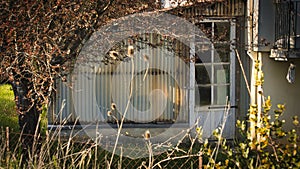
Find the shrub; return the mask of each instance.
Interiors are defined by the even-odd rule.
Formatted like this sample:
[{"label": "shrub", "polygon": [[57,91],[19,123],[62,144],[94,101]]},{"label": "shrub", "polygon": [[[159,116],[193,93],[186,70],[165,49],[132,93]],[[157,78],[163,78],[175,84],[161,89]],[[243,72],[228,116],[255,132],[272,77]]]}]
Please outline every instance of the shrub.
[{"label": "shrub", "polygon": [[[269,113],[272,107],[270,97],[265,100],[260,120],[256,118],[249,119],[248,121],[243,121],[237,120],[236,126],[239,132],[240,138],[234,142],[233,146],[229,146],[224,138],[221,136],[219,131],[214,132],[214,135],[221,143],[214,147],[204,143],[203,151],[203,155],[209,158],[209,161],[205,167],[208,168],[277,168],[300,168],[299,135],[298,137],[297,130],[299,127],[299,121],[297,116],[292,118],[294,126],[294,128],[289,131],[285,131],[283,127],[285,120],[280,118],[285,110],[285,105],[278,104],[273,113]],[[257,115],[258,111],[258,106],[253,104],[250,108],[249,114],[253,113]],[[254,131],[246,127],[247,122],[252,122],[256,124]],[[213,153],[216,149],[218,147],[220,148],[219,152]]]}]

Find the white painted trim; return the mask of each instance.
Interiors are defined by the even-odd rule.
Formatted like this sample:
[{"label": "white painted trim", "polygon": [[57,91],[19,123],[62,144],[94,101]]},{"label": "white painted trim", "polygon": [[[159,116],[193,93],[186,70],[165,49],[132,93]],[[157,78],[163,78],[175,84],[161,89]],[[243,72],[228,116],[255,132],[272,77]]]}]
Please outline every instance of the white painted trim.
[{"label": "white painted trim", "polygon": [[[190,70],[189,87],[189,123],[190,125],[194,125],[196,121],[195,112],[195,79],[195,64],[194,62],[190,62]],[[191,60],[194,56],[195,58],[195,42],[194,38],[193,38],[190,43],[190,58]]]},{"label": "white painted trim", "polygon": [[[236,77],[236,64],[235,59],[236,61],[235,46],[232,44],[235,44],[236,38],[236,22],[233,18],[230,23],[230,42],[231,40],[230,48],[231,52],[230,53],[230,88],[230,101],[231,105],[236,105],[236,90],[235,92],[236,86],[236,81],[235,83]],[[235,109],[231,109],[232,113],[235,113]]]}]

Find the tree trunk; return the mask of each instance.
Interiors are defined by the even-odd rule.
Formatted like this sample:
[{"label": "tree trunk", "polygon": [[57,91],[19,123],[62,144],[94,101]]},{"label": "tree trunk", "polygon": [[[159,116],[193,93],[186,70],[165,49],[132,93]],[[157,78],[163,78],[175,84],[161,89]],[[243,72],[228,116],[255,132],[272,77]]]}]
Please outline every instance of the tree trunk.
[{"label": "tree trunk", "polygon": [[22,166],[26,165],[28,161],[32,155],[38,153],[40,143],[39,132],[40,132],[39,125],[39,116],[41,112],[38,107],[39,107],[36,102],[32,100],[33,97],[28,92],[31,87],[29,83],[25,80],[21,81],[23,82],[18,82],[12,81],[11,83],[13,90],[18,113],[19,113],[19,125],[21,133],[22,153],[23,155]]}]

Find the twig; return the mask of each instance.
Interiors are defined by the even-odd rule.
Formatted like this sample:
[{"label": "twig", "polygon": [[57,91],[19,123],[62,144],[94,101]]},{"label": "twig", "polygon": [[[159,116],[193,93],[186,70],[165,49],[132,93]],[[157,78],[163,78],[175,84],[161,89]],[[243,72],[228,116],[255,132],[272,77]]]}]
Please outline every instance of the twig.
[{"label": "twig", "polygon": [[[222,136],[225,126],[229,112],[230,108],[230,102],[228,100],[228,95],[226,99],[226,104],[227,106],[225,107],[223,119],[220,133],[218,137],[218,140],[217,145],[214,149],[212,153],[212,157],[215,153],[215,160],[214,158],[213,169],[215,166],[215,162],[217,158],[218,153],[220,145],[221,145],[222,137]],[[211,162],[212,158],[210,158],[210,161],[209,159],[208,164]]]},{"label": "twig", "polygon": [[269,138],[271,142],[270,146],[272,147],[274,154],[276,158],[276,161],[279,162],[278,156],[276,150],[276,149],[273,144],[274,144],[274,142],[272,138],[273,137],[269,137]]},{"label": "twig", "polygon": [[173,157],[169,157],[158,162],[154,165],[153,166],[152,168],[156,168],[154,167],[159,166],[161,165],[159,164],[167,161],[180,159],[193,157],[197,157],[200,155],[196,154],[187,154],[189,155],[185,155]]},{"label": "twig", "polygon": [[202,169],[203,164],[202,157],[202,153],[201,150],[198,158],[199,159],[198,168],[198,169]]},{"label": "twig", "polygon": [[[120,125],[118,129],[117,137],[115,142],[111,158],[109,164],[108,169],[112,168],[111,167],[111,166],[115,153],[119,138],[121,134],[121,132],[125,118],[128,111],[132,95],[132,91],[133,85],[130,85],[130,92],[126,107],[121,120]],[[132,80],[134,76],[134,62],[132,57],[131,61],[132,65],[132,72],[130,81],[131,80]]]},{"label": "twig", "polygon": [[[167,161],[172,160],[178,159],[192,157],[196,157],[200,155],[198,154],[191,154],[190,150],[189,153],[185,152],[186,151],[181,150],[182,152],[188,154],[186,155],[175,157],[170,157],[176,152],[174,151],[179,151],[180,149],[178,148],[183,141],[189,134],[192,128],[194,128],[197,124],[197,123],[194,125],[188,129],[187,129],[186,133],[177,143],[174,149],[168,154],[168,158],[162,160],[156,163],[151,167],[154,168],[157,166],[161,168],[162,168],[160,164]],[[183,133],[184,131],[183,129],[183,131],[176,135],[177,136]],[[169,139],[162,144],[164,144],[168,141],[172,139],[171,137],[170,139]],[[194,142],[197,139],[193,139]],[[193,146],[193,143],[190,145]],[[160,145],[161,147],[161,144]]]},{"label": "twig", "polygon": [[251,97],[251,92],[248,80],[247,79],[247,75],[246,77],[245,71],[242,64],[240,56],[236,48],[235,51],[237,58],[239,62],[240,67],[245,81],[249,96]]},{"label": "twig", "polygon": [[10,151],[9,148],[9,127],[6,127],[6,151],[9,152]]},{"label": "twig", "polygon": [[150,140],[149,138],[147,146],[149,153],[149,163],[148,161],[149,165],[148,163],[148,169],[151,169],[153,165],[153,158],[152,160],[153,157],[152,144]]}]

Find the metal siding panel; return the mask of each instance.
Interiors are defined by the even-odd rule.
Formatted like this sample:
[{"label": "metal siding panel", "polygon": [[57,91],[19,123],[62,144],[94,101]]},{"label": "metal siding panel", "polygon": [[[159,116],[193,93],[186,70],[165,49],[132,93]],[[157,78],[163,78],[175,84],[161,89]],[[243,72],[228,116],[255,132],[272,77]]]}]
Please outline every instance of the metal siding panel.
[{"label": "metal siding panel", "polygon": [[[101,64],[100,69],[96,68],[91,70],[89,67],[85,67],[79,70],[77,78],[78,87],[88,87],[87,91],[77,93],[82,100],[77,104],[80,114],[73,115],[69,122],[75,122],[76,116],[80,117],[79,121],[85,123],[94,122],[96,118],[101,122],[114,121],[112,117],[107,117],[107,111],[110,110],[111,98],[111,82],[112,76],[111,72],[114,72],[114,76],[122,77],[122,75],[131,75],[131,66],[127,66],[121,69],[119,72],[113,71],[114,67],[118,67],[113,65],[107,65]],[[171,58],[163,59],[165,49],[161,48],[154,51],[149,45],[141,44],[145,49],[149,51],[151,57],[152,55],[159,56],[152,59],[154,64],[162,63],[166,68],[166,70],[169,74],[165,72],[157,72],[156,75],[149,72],[142,90],[140,90],[135,94],[140,95],[145,95],[150,93],[154,89],[161,89],[165,92],[167,92],[167,108],[163,113],[156,121],[161,122],[172,121],[176,116],[178,121],[187,121],[188,112],[185,108],[188,103],[179,99],[186,99],[186,95],[184,91],[179,91],[177,84],[171,77],[175,77],[180,82],[186,83],[185,75],[183,73],[184,67],[180,67],[179,63]],[[66,99],[66,105],[64,111],[61,115],[61,120],[69,116],[74,110],[71,90],[60,82],[57,82],[58,88],[58,93],[56,97],[56,103],[54,106],[56,112],[59,112],[59,107],[61,107],[63,99]],[[146,102],[149,98],[149,96],[145,97],[140,97],[133,103],[143,103],[141,109],[143,110],[147,110]],[[188,52],[184,45],[180,43],[175,43],[179,51],[185,51],[180,55],[188,56]],[[159,41],[155,35],[143,35],[143,38],[150,38],[150,42],[155,43],[155,41]],[[143,74],[136,76],[137,80],[134,85],[138,88],[141,84],[141,79],[143,79]],[[124,99],[129,98],[119,90],[122,90],[121,85],[115,91],[122,94],[116,96]],[[140,116],[137,111],[133,113],[128,113],[126,118],[134,119],[134,116]],[[85,79],[88,77],[92,77],[96,74],[95,79],[96,88],[94,88],[94,84],[91,84],[91,81]],[[94,94],[97,95],[96,100],[99,107],[95,107],[91,101]],[[139,59],[138,64],[144,64],[143,56],[136,56],[135,59]],[[119,114],[115,114],[117,119],[121,119],[123,115]],[[127,105],[117,105],[117,107],[124,107]],[[176,114],[178,110],[185,113]],[[159,103],[159,107],[163,107],[163,103]],[[164,41],[166,45],[170,42]],[[155,114],[159,112],[151,112]],[[167,40],[171,40],[168,37]],[[130,122],[127,119],[126,122]]]},{"label": "metal siding panel", "polygon": [[57,117],[56,122],[61,123],[66,120],[69,122],[72,121],[71,115],[71,109],[72,105],[71,104],[71,100],[69,99],[71,94],[70,95],[69,87],[67,83],[65,85],[60,79],[55,83],[57,83],[57,87],[56,100],[54,103],[55,104],[54,106],[55,116]]},{"label": "metal siding panel", "polygon": [[[90,106],[87,106],[91,100],[87,97],[90,95],[89,91],[89,87],[86,92],[82,93],[83,97],[83,98],[79,104],[80,104],[82,114],[81,112],[80,115],[80,120],[82,123],[86,123],[88,120],[87,116],[89,115],[90,110]],[[84,78],[80,81],[83,85],[84,86],[89,86],[88,81],[86,79],[88,75],[86,68],[84,68],[84,71],[82,73]]]},{"label": "metal siding panel", "polygon": [[[110,96],[111,92],[110,87],[111,87],[109,82],[111,81],[111,76],[110,71],[112,70],[112,66],[103,66],[106,68],[104,73],[101,75],[102,81],[102,92],[100,93],[102,101],[103,109],[103,113],[107,119],[107,120],[111,122],[115,122],[115,121],[112,117],[108,117],[107,114],[108,111],[110,111],[110,102],[111,98]],[[119,74],[115,75],[118,76]],[[106,120],[102,121],[105,122]],[[119,106],[118,104],[117,106]],[[113,115],[115,115],[114,113]]]}]

